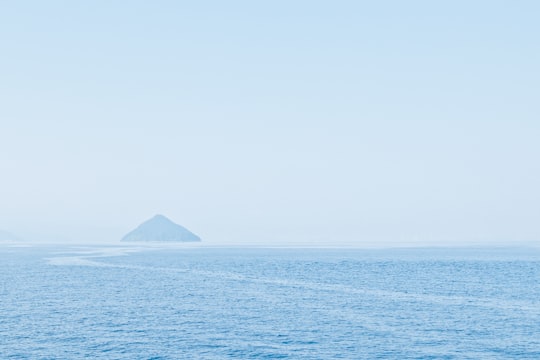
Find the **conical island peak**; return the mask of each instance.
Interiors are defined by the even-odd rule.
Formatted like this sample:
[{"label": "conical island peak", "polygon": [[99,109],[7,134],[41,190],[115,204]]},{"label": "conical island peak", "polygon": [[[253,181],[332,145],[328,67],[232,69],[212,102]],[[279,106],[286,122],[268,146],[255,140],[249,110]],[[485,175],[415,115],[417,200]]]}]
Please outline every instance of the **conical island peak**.
[{"label": "conical island peak", "polygon": [[121,241],[126,242],[197,242],[202,240],[198,236],[182,226],[175,223],[166,217],[160,214],[158,214],[144,222],[135,229],[124,236]]}]

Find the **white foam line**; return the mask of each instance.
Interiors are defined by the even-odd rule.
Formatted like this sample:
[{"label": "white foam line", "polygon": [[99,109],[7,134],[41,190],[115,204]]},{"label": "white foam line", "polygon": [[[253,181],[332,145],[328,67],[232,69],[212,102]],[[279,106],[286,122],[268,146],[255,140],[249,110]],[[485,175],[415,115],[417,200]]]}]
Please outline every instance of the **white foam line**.
[{"label": "white foam line", "polygon": [[50,265],[75,266],[93,266],[119,268],[149,271],[158,271],[172,273],[189,273],[235,281],[245,281],[256,283],[302,288],[310,290],[336,292],[377,297],[395,301],[410,302],[424,302],[444,305],[467,306],[475,306],[496,309],[526,311],[540,316],[540,303],[525,301],[510,301],[498,299],[480,298],[461,296],[431,295],[394,291],[383,290],[361,289],[344,285],[322,284],[307,282],[282,279],[258,278],[231,272],[216,272],[204,270],[156,267],[111,264],[92,260],[96,258],[127,255],[131,252],[143,251],[141,248],[116,248],[110,249],[107,248],[84,252],[89,255],[53,257],[47,259]]},{"label": "white foam line", "polygon": [[110,265],[103,263],[97,262],[86,259],[87,258],[77,256],[69,257],[59,257],[47,258],[49,265],[62,266],[91,266],[106,267]]},{"label": "white foam line", "polygon": [[[526,311],[536,313],[540,316],[540,303],[534,303],[527,301],[511,301],[496,299],[467,297],[463,296],[427,295],[423,294],[383,290],[361,289],[343,285],[322,284],[298,281],[294,281],[282,279],[256,278],[235,273],[225,272],[214,272],[202,270],[198,270],[182,269],[182,272],[189,272],[209,277],[216,277],[236,281],[242,281],[292,287],[297,287],[312,290],[321,290],[331,292],[337,292],[361,295],[365,295],[400,301],[419,302],[425,302],[445,305],[468,306],[474,306],[497,309]],[[153,268],[156,270],[165,270],[162,268]],[[169,272],[173,269],[167,269]]]}]

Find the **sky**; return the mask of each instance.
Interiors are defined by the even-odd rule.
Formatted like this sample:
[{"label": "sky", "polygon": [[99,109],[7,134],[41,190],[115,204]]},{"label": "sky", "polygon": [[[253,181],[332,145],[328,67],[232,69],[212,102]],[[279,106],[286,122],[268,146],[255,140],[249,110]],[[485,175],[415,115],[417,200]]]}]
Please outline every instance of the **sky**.
[{"label": "sky", "polygon": [[192,230],[208,244],[281,244],[379,246],[424,246],[540,244],[540,42],[540,3],[536,1],[213,1],[20,1],[0,3],[0,228],[32,241],[114,243],[143,221],[159,213]]}]

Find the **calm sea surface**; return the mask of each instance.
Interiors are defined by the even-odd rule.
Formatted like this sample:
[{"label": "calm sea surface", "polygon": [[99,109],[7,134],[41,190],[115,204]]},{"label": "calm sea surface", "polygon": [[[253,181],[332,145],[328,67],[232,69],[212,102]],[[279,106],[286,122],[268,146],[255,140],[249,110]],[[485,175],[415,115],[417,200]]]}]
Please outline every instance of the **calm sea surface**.
[{"label": "calm sea surface", "polygon": [[19,248],[3,246],[0,251],[0,359],[228,359],[290,358],[295,359],[540,359],[540,252],[536,250],[477,249],[469,250],[426,249],[386,250],[186,248],[159,249],[119,247],[37,247]]}]

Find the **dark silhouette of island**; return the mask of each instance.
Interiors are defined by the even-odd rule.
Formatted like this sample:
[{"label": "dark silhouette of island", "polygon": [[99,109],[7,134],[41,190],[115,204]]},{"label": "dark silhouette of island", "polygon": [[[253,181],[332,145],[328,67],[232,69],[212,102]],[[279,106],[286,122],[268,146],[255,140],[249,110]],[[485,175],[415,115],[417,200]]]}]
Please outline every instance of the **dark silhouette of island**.
[{"label": "dark silhouette of island", "polygon": [[124,236],[121,241],[126,242],[197,242],[202,240],[199,237],[183,227],[173,222],[164,216],[162,215],[157,215],[140,225],[135,229]]}]

